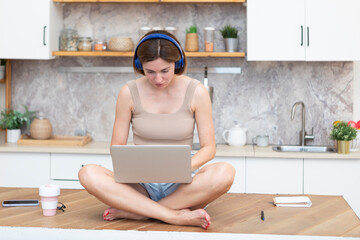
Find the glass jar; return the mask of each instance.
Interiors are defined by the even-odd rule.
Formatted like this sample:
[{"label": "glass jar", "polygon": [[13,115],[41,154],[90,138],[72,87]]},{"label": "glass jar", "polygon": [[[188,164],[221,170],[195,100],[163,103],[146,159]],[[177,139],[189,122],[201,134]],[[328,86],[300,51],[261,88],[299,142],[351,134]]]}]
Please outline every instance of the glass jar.
[{"label": "glass jar", "polygon": [[76,30],[72,29],[63,29],[60,36],[60,42],[59,40],[60,45],[59,47],[61,51],[77,51],[78,43],[78,34]]},{"label": "glass jar", "polygon": [[78,50],[81,51],[91,51],[92,49],[92,39],[89,37],[80,37],[79,39]]},{"label": "glass jar", "polygon": [[107,48],[106,41],[100,40],[95,40],[94,45],[94,50],[97,51],[105,51]]},{"label": "glass jar", "polygon": [[204,40],[205,52],[213,52],[214,50],[214,32],[215,28],[211,27],[205,27],[204,30]]}]

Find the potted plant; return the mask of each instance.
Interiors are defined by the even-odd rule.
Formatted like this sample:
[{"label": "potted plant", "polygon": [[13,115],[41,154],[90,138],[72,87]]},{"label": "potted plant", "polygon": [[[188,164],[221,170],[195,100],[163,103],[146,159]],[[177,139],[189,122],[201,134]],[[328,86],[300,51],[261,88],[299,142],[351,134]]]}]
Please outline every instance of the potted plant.
[{"label": "potted plant", "polygon": [[238,51],[238,38],[237,33],[238,35],[238,30],[230,25],[227,25],[220,30],[220,31],[224,39],[225,44],[225,48],[227,52],[234,52]]},{"label": "potted plant", "polygon": [[330,138],[337,141],[337,145],[338,153],[343,153],[347,154],[350,153],[350,141],[351,141],[356,138],[357,133],[355,129],[349,125],[342,121],[336,121],[333,125],[333,127],[330,133]]},{"label": "potted plant", "polygon": [[197,27],[196,25],[192,25],[190,28],[186,29],[186,38],[185,47],[185,51],[192,52],[197,52],[199,48],[198,45],[198,40]]},{"label": "potted plant", "polygon": [[6,60],[4,59],[0,59],[0,79],[5,79],[5,72],[6,66],[5,68],[6,62]]},{"label": "potted plant", "polygon": [[25,125],[25,123],[28,129],[32,120],[32,119],[36,117],[36,112],[34,111],[29,111],[27,107],[25,106],[24,105],[25,112],[22,113],[18,111],[10,109],[11,110],[4,110],[1,112],[0,127],[3,129],[7,129],[7,142],[12,143],[16,143],[20,137],[21,133],[21,127]]}]

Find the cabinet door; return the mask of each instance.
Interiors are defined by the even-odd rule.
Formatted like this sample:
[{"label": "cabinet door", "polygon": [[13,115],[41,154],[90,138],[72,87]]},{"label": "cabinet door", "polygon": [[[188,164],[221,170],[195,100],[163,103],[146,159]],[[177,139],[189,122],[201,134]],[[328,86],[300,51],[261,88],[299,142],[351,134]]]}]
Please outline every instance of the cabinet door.
[{"label": "cabinet door", "polygon": [[304,159],[304,193],[307,194],[336,195],[342,195],[352,208],[357,215],[360,216],[360,173],[360,159]]},{"label": "cabinet door", "polygon": [[0,58],[13,59],[53,59],[52,52],[58,49],[58,41],[60,32],[62,25],[62,9],[61,5],[53,3],[52,0],[38,0],[34,1],[24,0],[13,0],[9,1],[0,1],[0,27],[1,31],[0,44]]},{"label": "cabinet door", "polygon": [[305,40],[304,36],[305,32],[304,0],[247,0],[247,60],[250,61],[255,60],[259,61],[264,60],[305,60]]},{"label": "cabinet door", "polygon": [[306,0],[306,32],[309,33],[306,40],[306,61],[341,61],[356,60],[356,52],[355,50],[358,44],[355,41],[356,32],[360,32],[360,23],[355,19],[358,14],[356,10],[356,0],[344,0],[340,1],[334,0]]},{"label": "cabinet door", "polygon": [[285,194],[303,194],[303,159],[295,159],[261,158],[246,158],[246,193],[254,193]]},{"label": "cabinet door", "polygon": [[50,182],[49,170],[50,166],[50,157],[49,153],[0,153],[0,187],[33,187],[37,188],[41,185],[46,184]]},{"label": "cabinet door", "polygon": [[111,156],[107,154],[107,155],[82,154],[57,154],[51,153],[51,162],[50,175],[52,180],[63,180],[78,181],[78,173],[81,168],[82,167],[88,164],[96,164],[104,167],[110,170],[113,170]]}]

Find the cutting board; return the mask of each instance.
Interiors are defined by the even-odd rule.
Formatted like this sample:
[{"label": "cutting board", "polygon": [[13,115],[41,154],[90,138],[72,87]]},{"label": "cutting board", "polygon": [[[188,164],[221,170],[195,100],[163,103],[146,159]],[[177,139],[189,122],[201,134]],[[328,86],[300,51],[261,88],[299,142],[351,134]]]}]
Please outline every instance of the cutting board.
[{"label": "cutting board", "polygon": [[22,135],[16,144],[21,145],[44,146],[83,146],[92,141],[92,138],[89,136],[53,136],[49,139],[44,140],[34,139],[25,135]]}]

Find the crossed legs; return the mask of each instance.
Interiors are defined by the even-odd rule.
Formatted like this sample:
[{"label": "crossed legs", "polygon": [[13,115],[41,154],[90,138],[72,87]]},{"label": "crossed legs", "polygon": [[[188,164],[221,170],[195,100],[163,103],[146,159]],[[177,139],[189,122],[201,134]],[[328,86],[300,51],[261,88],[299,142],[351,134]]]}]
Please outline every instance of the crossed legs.
[{"label": "crossed legs", "polygon": [[192,183],[186,184],[181,184],[177,190],[168,196],[156,202],[150,199],[145,189],[138,184],[120,184],[115,182],[113,174],[111,171],[96,165],[87,165],[79,171],[79,176],[80,182],[88,192],[104,203],[112,207],[104,212],[104,219],[126,218],[137,219],[154,218],[170,224],[181,225],[192,225],[202,227],[206,229],[210,224],[210,216],[202,208],[228,191],[231,186],[234,179],[235,171],[233,167],[226,163],[215,163],[207,165],[200,169],[193,179]]}]

